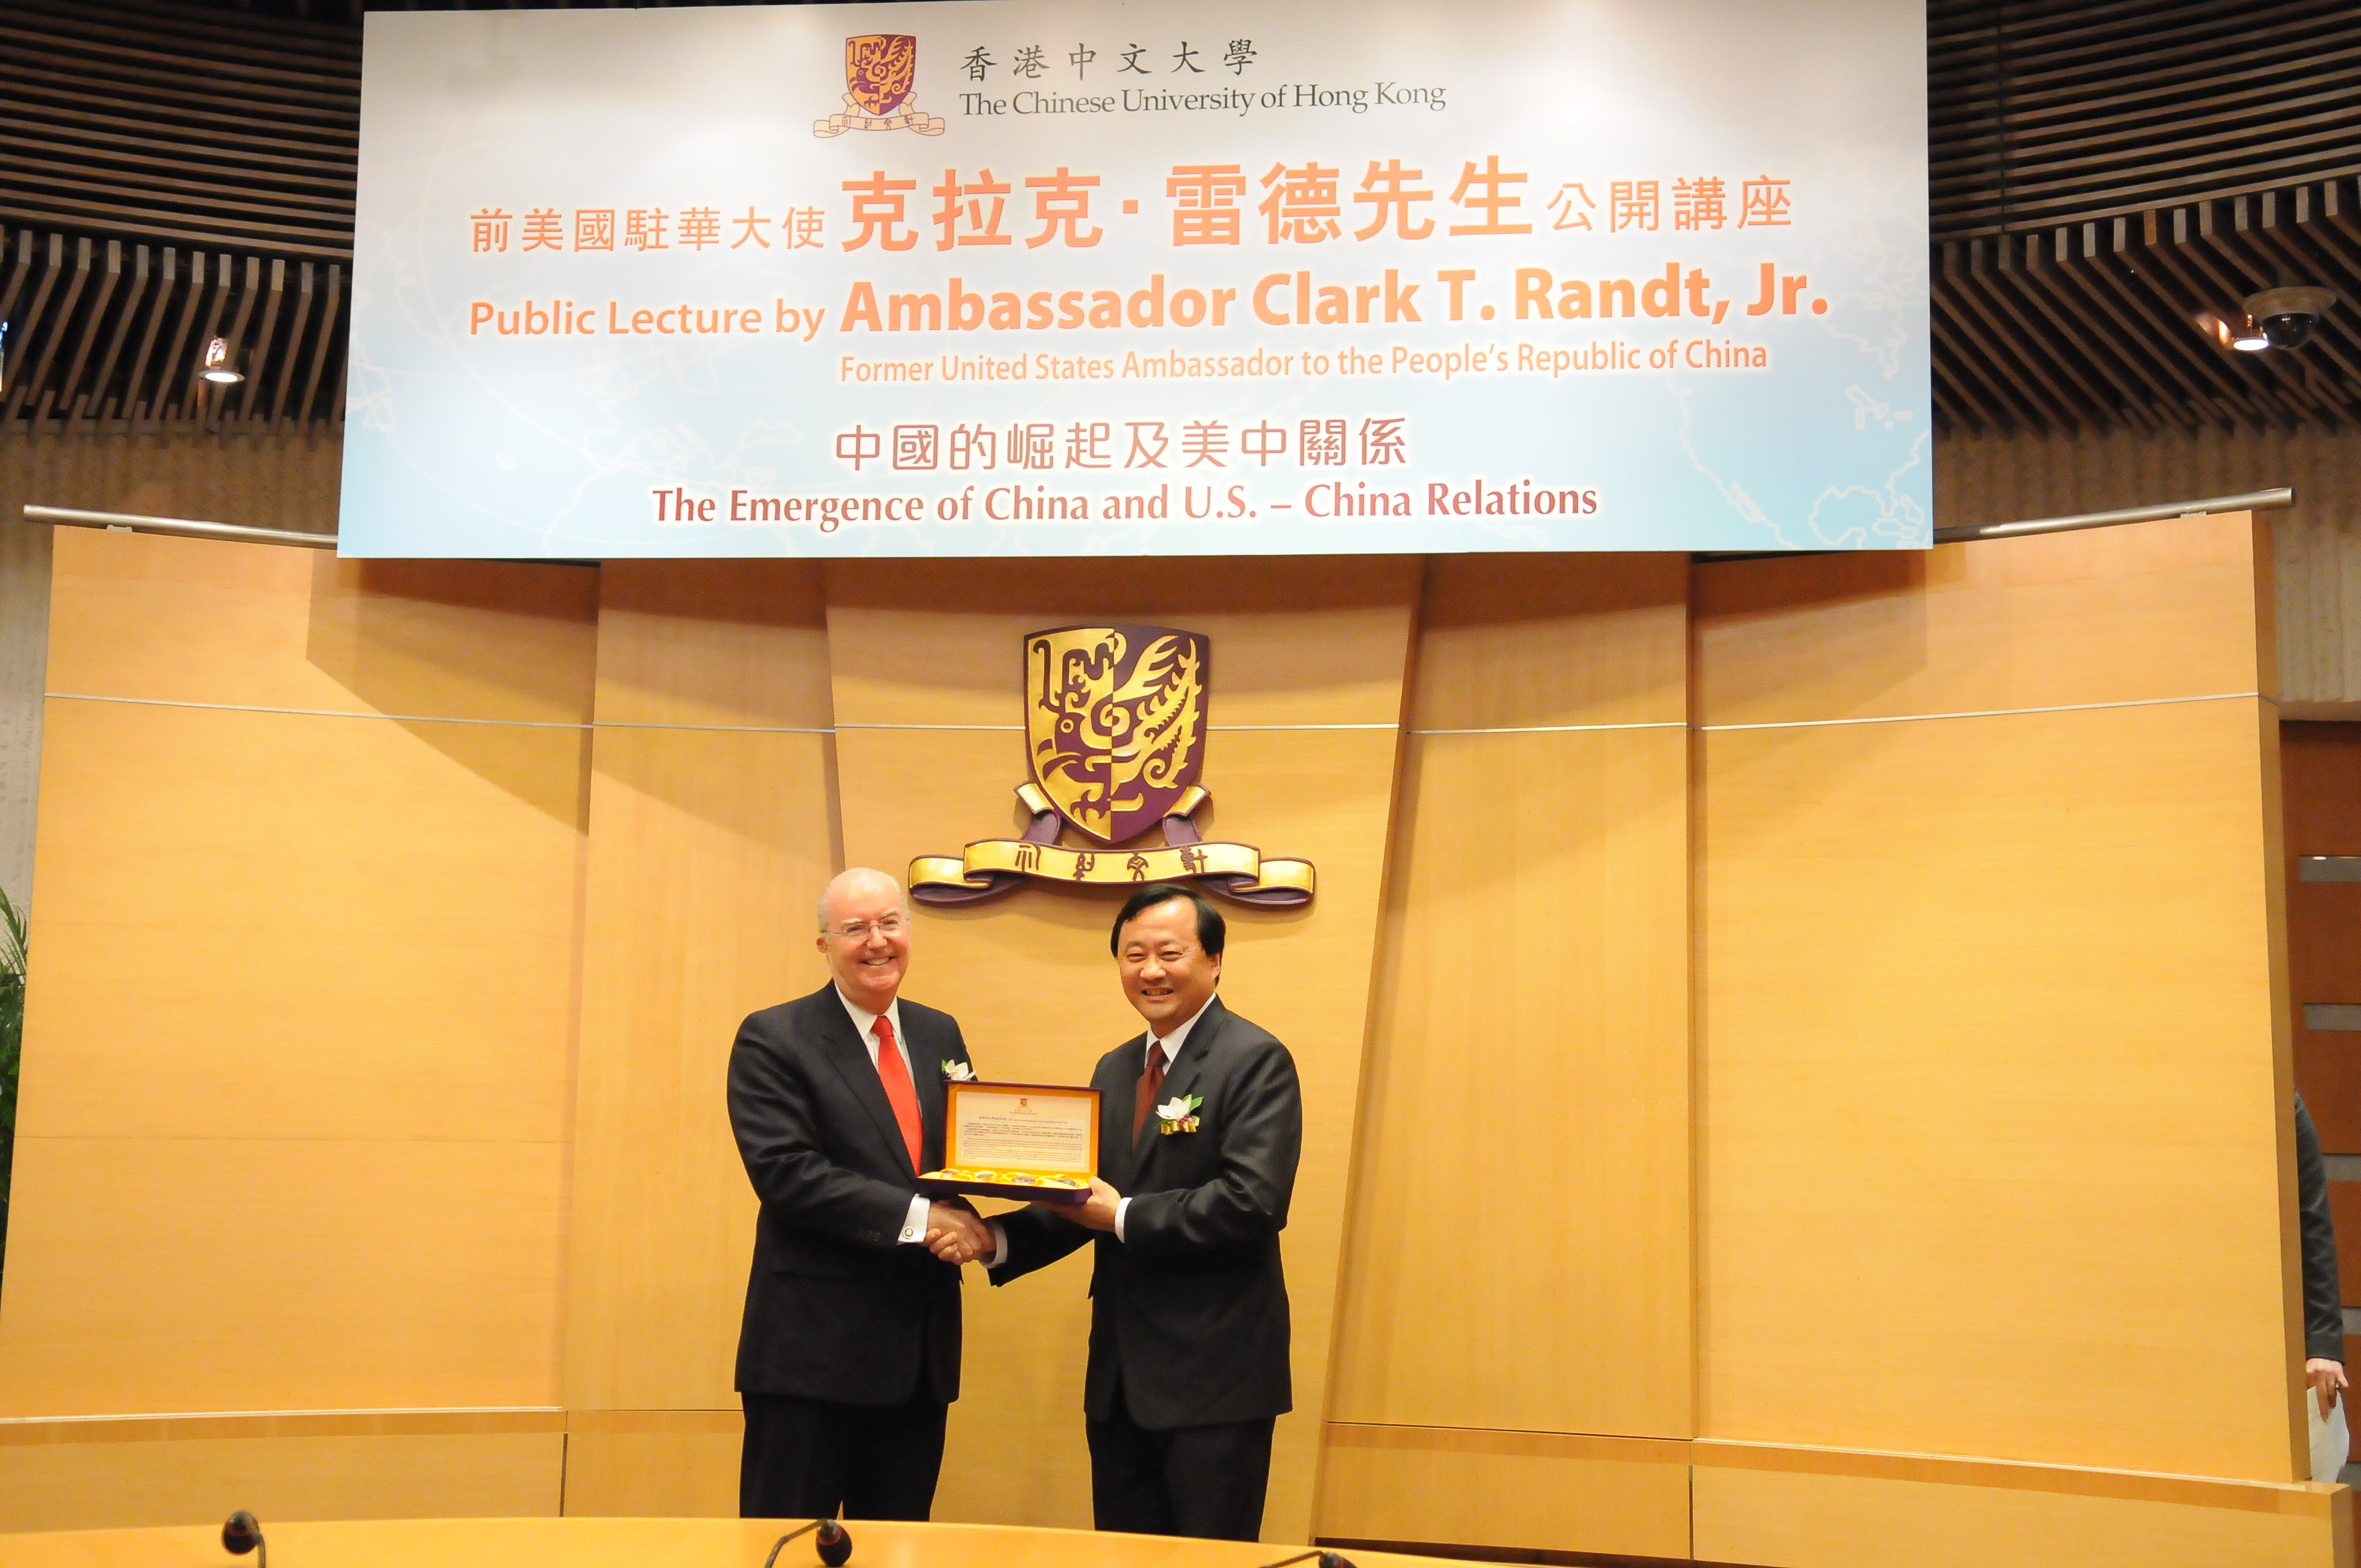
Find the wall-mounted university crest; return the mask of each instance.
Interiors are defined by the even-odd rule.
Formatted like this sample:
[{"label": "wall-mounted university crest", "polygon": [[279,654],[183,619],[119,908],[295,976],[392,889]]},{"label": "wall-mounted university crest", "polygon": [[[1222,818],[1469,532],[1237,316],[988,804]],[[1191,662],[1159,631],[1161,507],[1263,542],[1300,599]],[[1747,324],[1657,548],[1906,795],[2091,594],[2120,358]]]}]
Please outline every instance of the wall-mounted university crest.
[{"label": "wall-mounted university crest", "polygon": [[[1200,782],[1207,748],[1211,650],[1203,634],[1160,627],[1124,624],[1060,628],[1031,633],[1024,639],[1024,712],[1031,777],[1016,791],[1034,817],[1020,839],[972,841],[960,857],[919,857],[910,867],[911,895],[922,904],[961,905],[1000,896],[1031,877],[1081,883],[1123,885],[1156,881],[1192,880],[1225,898],[1269,906],[1297,906],[1312,900],[1316,880],[1308,861],[1263,858],[1251,845],[1204,841],[1191,817],[1211,796]],[[1064,826],[1095,841],[1084,849],[1058,843]],[[1162,844],[1122,849],[1130,839],[1161,827]]]},{"label": "wall-mounted university crest", "polygon": [[1105,844],[1132,838],[1164,818],[1198,780],[1204,754],[1208,641],[1202,634],[1137,625],[1057,629],[1027,636],[1026,721],[1033,779],[1066,821]]}]

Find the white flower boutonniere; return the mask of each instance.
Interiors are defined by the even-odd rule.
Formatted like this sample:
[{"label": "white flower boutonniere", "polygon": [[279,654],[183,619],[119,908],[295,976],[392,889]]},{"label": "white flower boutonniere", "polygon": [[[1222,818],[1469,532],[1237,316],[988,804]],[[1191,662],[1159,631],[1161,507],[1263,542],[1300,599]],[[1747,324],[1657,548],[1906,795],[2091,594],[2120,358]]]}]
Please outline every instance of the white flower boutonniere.
[{"label": "white flower boutonniere", "polygon": [[1185,1098],[1178,1097],[1154,1108],[1160,1135],[1191,1133],[1200,1129],[1200,1118],[1194,1113],[1202,1102],[1202,1096],[1191,1095]]},{"label": "white flower boutonniere", "polygon": [[962,1082],[975,1081],[975,1075],[972,1067],[966,1062],[944,1058],[939,1064],[943,1079],[949,1081]]}]

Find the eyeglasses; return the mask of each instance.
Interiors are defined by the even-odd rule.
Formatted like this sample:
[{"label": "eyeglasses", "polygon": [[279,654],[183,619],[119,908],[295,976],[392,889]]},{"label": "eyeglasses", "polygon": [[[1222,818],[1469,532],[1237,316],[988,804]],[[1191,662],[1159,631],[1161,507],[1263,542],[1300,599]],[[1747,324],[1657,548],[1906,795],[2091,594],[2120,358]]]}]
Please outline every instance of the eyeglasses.
[{"label": "eyeglasses", "polygon": [[833,934],[838,938],[856,944],[866,942],[873,930],[890,938],[899,936],[905,928],[904,918],[898,915],[888,915],[873,923],[868,921],[852,921],[837,927]]}]

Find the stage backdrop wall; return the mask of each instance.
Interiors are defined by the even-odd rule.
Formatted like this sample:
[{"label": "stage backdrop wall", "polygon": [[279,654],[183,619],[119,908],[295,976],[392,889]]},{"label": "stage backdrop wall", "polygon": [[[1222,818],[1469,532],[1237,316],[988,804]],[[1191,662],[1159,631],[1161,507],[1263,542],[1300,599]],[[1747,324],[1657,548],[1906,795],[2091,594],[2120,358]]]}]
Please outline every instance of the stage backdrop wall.
[{"label": "stage backdrop wall", "polygon": [[[279,1515],[729,1512],[738,1428],[729,1374],[753,1209],[728,1137],[720,1073],[739,1015],[819,983],[809,899],[838,864],[900,865],[1019,825],[1018,634],[1061,622],[1140,618],[1208,631],[1214,644],[1207,828],[1320,867],[1309,910],[1238,916],[1225,992],[1297,1050],[1311,1133],[1286,1257],[1296,1306],[1298,1412],[1281,1422],[1268,1535],[1810,1565],[1882,1562],[1905,1534],[1936,1562],[2338,1563],[2347,1494],[2298,1483],[2298,1405],[2267,550],[2243,516],[1869,558],[1687,564],[1676,557],[898,568],[872,563],[362,569],[302,552],[70,532],[60,536],[18,1222],[0,1315],[0,1527]],[[988,1072],[1071,1079],[1131,1027],[1102,946],[1110,895],[1031,887],[996,906],[919,914],[911,995],[956,1008]],[[995,1292],[971,1279],[969,1363],[938,1516],[1082,1525],[1088,1515],[1079,1415],[1084,1265]]]}]

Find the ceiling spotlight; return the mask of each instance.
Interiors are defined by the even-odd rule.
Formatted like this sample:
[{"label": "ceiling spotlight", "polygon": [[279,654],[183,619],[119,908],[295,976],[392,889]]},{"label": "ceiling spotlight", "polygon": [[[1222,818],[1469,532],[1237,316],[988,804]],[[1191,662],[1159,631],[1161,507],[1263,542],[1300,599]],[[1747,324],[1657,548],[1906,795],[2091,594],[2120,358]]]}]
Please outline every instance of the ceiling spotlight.
[{"label": "ceiling spotlight", "polygon": [[2218,349],[2253,351],[2270,346],[2268,338],[2245,313],[2235,311],[2225,315],[2208,310],[2194,313],[2190,319]]},{"label": "ceiling spotlight", "polygon": [[222,384],[234,384],[244,380],[243,375],[230,366],[228,345],[224,338],[214,337],[208,344],[203,356],[202,375],[205,380]]},{"label": "ceiling spotlight", "polygon": [[2335,295],[2325,288],[2300,286],[2273,288],[2248,297],[2243,303],[2250,317],[2258,323],[2270,346],[2290,349],[2302,346],[2312,338],[2323,311],[2335,302]]}]

